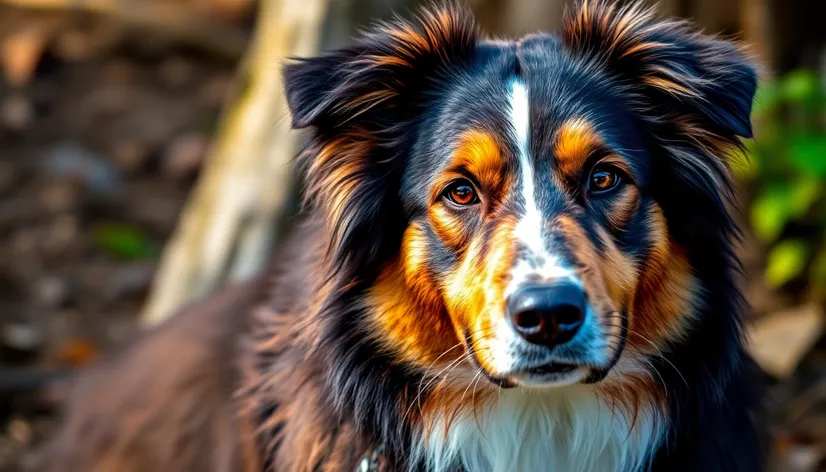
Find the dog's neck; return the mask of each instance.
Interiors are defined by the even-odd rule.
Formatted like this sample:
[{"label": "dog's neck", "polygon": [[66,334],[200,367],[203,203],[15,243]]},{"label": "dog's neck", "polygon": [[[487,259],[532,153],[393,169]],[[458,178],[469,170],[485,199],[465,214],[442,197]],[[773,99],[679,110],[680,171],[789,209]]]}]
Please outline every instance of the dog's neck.
[{"label": "dog's neck", "polygon": [[[309,300],[312,289],[299,287],[270,298],[283,303],[287,294],[298,299],[284,308],[266,304],[253,313],[252,325],[245,340],[241,402],[257,424],[255,441],[265,464],[279,464],[286,470],[311,470],[319,464],[331,465],[335,470],[355,470],[378,449],[387,454],[387,465],[379,470],[405,470],[487,472],[517,470],[547,470],[552,472],[619,471],[639,471],[660,444],[667,423],[665,406],[651,392],[659,391],[660,385],[652,386],[649,371],[623,361],[599,384],[537,390],[509,389],[497,390],[491,385],[483,403],[468,402],[454,411],[422,421],[404,425],[404,414],[385,424],[376,419],[388,417],[376,404],[385,401],[398,411],[399,399],[374,395],[384,383],[373,383],[376,369],[388,364],[362,366],[376,356],[375,351],[360,354],[356,363],[353,353],[365,346],[335,345],[340,351],[330,350],[331,345],[315,351],[299,325],[310,318],[303,314],[309,307],[298,302]],[[339,404],[354,399],[349,386],[371,394],[369,404]],[[332,368],[350,362],[346,378]],[[407,429],[411,434],[387,436]]]},{"label": "dog's neck", "polygon": [[543,470],[551,472],[638,471],[651,460],[663,437],[666,419],[663,410],[657,405],[643,403],[631,404],[609,396],[603,387],[595,385],[575,385],[556,389],[504,389],[492,396],[487,404],[461,412],[447,424],[441,419],[431,422],[427,431],[421,431],[414,439],[412,454],[413,463],[424,464],[427,471],[442,472],[459,470],[493,472]]}]

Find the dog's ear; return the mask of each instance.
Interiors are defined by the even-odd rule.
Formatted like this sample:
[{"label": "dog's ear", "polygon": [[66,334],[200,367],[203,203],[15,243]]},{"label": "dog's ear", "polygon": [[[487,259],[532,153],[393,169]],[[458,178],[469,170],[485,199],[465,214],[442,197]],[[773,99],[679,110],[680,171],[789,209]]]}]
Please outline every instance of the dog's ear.
[{"label": "dog's ear", "polygon": [[647,98],[646,107],[656,109],[664,115],[673,112],[682,113],[696,125],[724,139],[733,139],[737,136],[750,137],[752,133],[750,117],[752,102],[757,83],[756,70],[741,47],[733,43],[694,32],[686,22],[657,20],[652,10],[637,3],[622,7],[605,0],[582,0],[564,19],[561,36],[563,43],[568,49],[602,64],[610,73]]},{"label": "dog's ear", "polygon": [[469,11],[453,7],[446,7],[438,10],[425,10],[413,20],[378,24],[364,34],[354,45],[317,57],[298,60],[286,66],[284,72],[288,104],[296,127],[339,125],[369,113],[374,114],[399,106],[401,101],[410,102],[410,94],[425,89],[453,64],[464,59],[476,44],[476,26]]},{"label": "dog's ear", "polygon": [[470,13],[454,6],[436,10],[426,10],[413,20],[380,24],[368,31],[352,46],[313,58],[297,60],[286,67],[284,73],[288,103],[295,128],[312,127],[314,135],[307,150],[299,157],[306,171],[305,202],[314,206],[315,213],[323,218],[328,234],[331,262],[336,269],[354,271],[358,268],[376,267],[397,249],[404,226],[404,212],[398,197],[398,187],[406,158],[403,154],[416,118],[426,107],[430,93],[439,89],[441,83],[467,59],[476,46],[476,28]]},{"label": "dog's ear", "polygon": [[750,114],[757,83],[757,70],[741,46],[732,42],[694,32],[687,22],[661,20],[640,2],[621,7],[608,0],[582,0],[575,8],[567,13],[561,32],[561,42],[571,54],[606,72],[626,91],[657,145],[670,159],[659,164],[663,171],[675,185],[690,184],[687,190],[705,201],[726,221],[725,202],[731,195],[732,179],[727,157],[742,147],[741,137],[750,138],[752,134]]}]

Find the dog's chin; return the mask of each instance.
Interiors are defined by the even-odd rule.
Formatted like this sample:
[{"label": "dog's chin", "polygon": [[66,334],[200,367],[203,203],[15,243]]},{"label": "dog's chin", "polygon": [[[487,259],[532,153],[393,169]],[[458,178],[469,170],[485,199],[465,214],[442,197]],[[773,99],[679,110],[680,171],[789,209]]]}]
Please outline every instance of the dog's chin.
[{"label": "dog's chin", "polygon": [[591,367],[571,364],[551,363],[545,365],[529,369],[525,369],[511,374],[507,376],[511,383],[517,386],[531,388],[558,388],[580,383],[589,378]]},{"label": "dog's chin", "polygon": [[593,368],[585,365],[551,362],[546,364],[534,367],[521,369],[505,373],[491,373],[482,368],[485,376],[494,386],[502,388],[512,388],[516,387],[531,388],[556,388],[585,382],[593,376]]},{"label": "dog's chin", "polygon": [[610,373],[621,357],[622,351],[618,350],[608,364],[603,366],[597,366],[585,363],[553,361],[534,366],[518,368],[508,372],[500,373],[491,373],[477,365],[478,368],[482,369],[490,382],[499,387],[510,388],[514,387],[535,388],[541,389],[546,388],[557,388],[577,384],[588,384],[599,383]]},{"label": "dog's chin", "polygon": [[469,335],[465,335],[465,345],[472,355],[468,356],[469,361],[478,372],[484,375],[490,383],[497,387],[504,388],[520,387],[541,389],[558,388],[576,384],[591,384],[601,382],[614,367],[622,355],[625,345],[625,331],[623,328],[619,344],[605,365],[596,365],[587,360],[554,360],[546,361],[540,364],[532,364],[525,359],[517,360],[512,368],[505,371],[492,372],[485,368],[479,361],[471,339]]}]

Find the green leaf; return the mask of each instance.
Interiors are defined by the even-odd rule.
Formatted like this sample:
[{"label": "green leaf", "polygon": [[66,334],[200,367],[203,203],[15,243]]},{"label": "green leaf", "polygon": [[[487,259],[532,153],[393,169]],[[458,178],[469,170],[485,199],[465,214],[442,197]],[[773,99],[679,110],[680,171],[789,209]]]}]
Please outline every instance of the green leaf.
[{"label": "green leaf", "polygon": [[791,216],[786,203],[787,198],[781,189],[775,189],[769,188],[756,198],[751,207],[751,220],[753,229],[757,237],[766,242],[772,242],[779,236],[786,223],[790,220]]},{"label": "green leaf", "polygon": [[753,229],[758,238],[765,242],[773,242],[779,237],[787,223],[796,218],[802,218],[822,194],[822,187],[819,181],[809,178],[804,178],[791,183],[784,182],[766,186],[751,205],[751,220]]},{"label": "green leaf", "polygon": [[819,251],[812,264],[810,271],[810,276],[813,283],[818,284],[822,284],[826,283],[826,247],[822,247]]},{"label": "green leaf", "polygon": [[92,228],[93,239],[96,245],[102,250],[117,258],[132,260],[137,259],[146,259],[154,257],[157,253],[157,248],[150,242],[148,238],[140,229],[130,225],[110,224],[99,224]]},{"label": "green leaf", "polygon": [[767,285],[773,288],[778,288],[800,275],[806,266],[809,250],[806,244],[800,240],[787,240],[780,243],[771,250],[768,256],[767,265],[765,272],[765,278]]},{"label": "green leaf", "polygon": [[810,178],[800,178],[790,184],[791,190],[787,202],[789,210],[793,218],[803,218],[810,209],[820,196],[822,191],[822,185],[818,180]]},{"label": "green leaf", "polygon": [[739,180],[751,180],[759,176],[760,172],[759,160],[752,158],[736,158],[731,159],[731,167],[735,177]]},{"label": "green leaf", "polygon": [[803,135],[794,137],[789,144],[789,155],[790,163],[794,165],[797,169],[804,173],[826,178],[826,136],[816,135]]},{"label": "green leaf", "polygon": [[819,75],[814,71],[805,69],[799,69],[789,73],[784,77],[780,83],[780,97],[784,100],[794,103],[801,104],[816,104],[820,101],[822,94]]},{"label": "green leaf", "polygon": [[775,110],[781,101],[781,94],[780,87],[775,83],[763,83],[757,90],[753,102],[753,113],[757,116],[762,116]]},{"label": "green leaf", "polygon": [[788,141],[788,135],[778,124],[778,120],[765,121],[761,126],[754,128],[760,134],[754,139],[744,141],[746,153],[750,160],[754,161],[760,176],[768,176],[789,167],[785,159],[779,158],[785,155],[787,151]]}]

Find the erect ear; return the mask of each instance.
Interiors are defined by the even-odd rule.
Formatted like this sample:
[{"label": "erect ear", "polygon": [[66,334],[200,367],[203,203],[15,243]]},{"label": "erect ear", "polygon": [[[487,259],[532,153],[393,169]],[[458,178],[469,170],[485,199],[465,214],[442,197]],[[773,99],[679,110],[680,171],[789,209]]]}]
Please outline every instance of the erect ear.
[{"label": "erect ear", "polygon": [[284,72],[288,102],[295,127],[313,127],[314,133],[308,148],[300,157],[306,171],[305,199],[324,220],[329,237],[331,261],[337,269],[353,271],[357,268],[376,267],[397,249],[404,226],[404,213],[397,194],[412,126],[429,96],[474,50],[476,43],[476,29],[471,15],[466,11],[451,7],[433,11],[427,10],[413,20],[381,24],[368,31],[352,46],[313,58],[301,59],[287,66]]},{"label": "erect ear", "polygon": [[400,101],[409,101],[409,95],[425,88],[454,63],[466,57],[476,44],[476,27],[470,12],[454,7],[447,7],[439,10],[424,10],[415,20],[378,24],[362,36],[354,45],[317,57],[299,60],[286,66],[284,73],[288,103],[295,127],[335,125],[347,122],[368,112],[378,112],[400,106]]},{"label": "erect ear", "polygon": [[734,43],[695,33],[686,22],[657,20],[651,10],[637,3],[622,8],[605,0],[582,0],[577,7],[567,15],[562,28],[562,39],[567,48],[601,63],[612,73],[647,98],[646,107],[658,109],[662,116],[676,111],[707,133],[713,133],[718,139],[736,140],[736,136],[751,137],[752,133],[750,117],[752,102],[757,83],[756,70],[740,47]]}]

